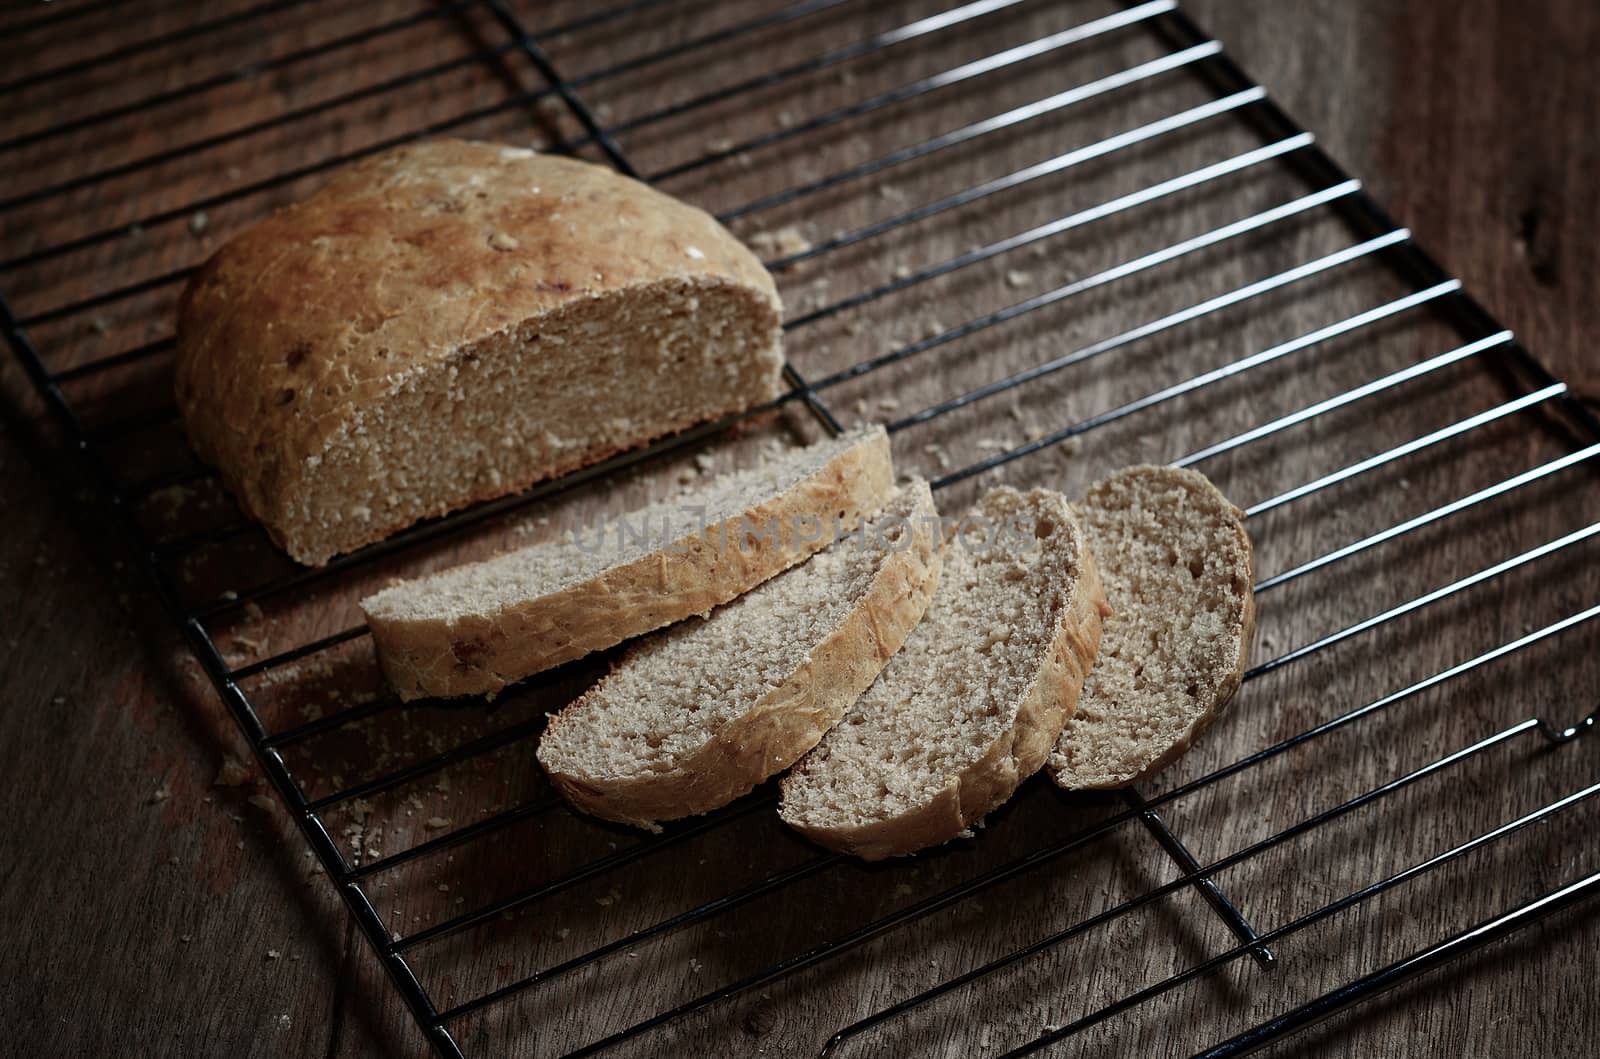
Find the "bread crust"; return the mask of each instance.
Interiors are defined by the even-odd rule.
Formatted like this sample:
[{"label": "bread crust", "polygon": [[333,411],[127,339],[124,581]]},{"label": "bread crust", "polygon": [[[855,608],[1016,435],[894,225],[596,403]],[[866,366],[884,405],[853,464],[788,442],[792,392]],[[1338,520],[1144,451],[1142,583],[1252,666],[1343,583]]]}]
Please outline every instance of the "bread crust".
[{"label": "bread crust", "polygon": [[837,515],[848,529],[864,514],[878,509],[894,491],[892,460],[886,432],[872,430],[783,493],[727,520],[724,532],[689,533],[671,545],[556,592],[499,611],[446,618],[406,619],[384,614],[379,594],[361,601],[384,674],[402,699],[496,693],[512,682],[692,616],[705,613],[797,563],[828,542],[748,537],[742,546],[722,546],[721,540],[736,540],[743,520],[758,525],[796,526],[802,518],[820,518],[825,525]]},{"label": "bread crust", "polygon": [[[742,714],[721,726],[702,747],[678,761],[670,771],[609,777],[575,775],[550,766],[541,741],[539,759],[556,787],[576,808],[608,820],[656,830],[656,822],[709,812],[730,802],[789,766],[818,743],[871,683],[921,619],[936,588],[943,558],[932,523],[935,509],[926,483],[919,481],[909,488],[919,488],[909,547],[887,552],[866,594],[845,620],[816,646],[801,666]],[[553,717],[543,739],[578,719],[595,688]]]},{"label": "bread crust", "polygon": [[[1040,770],[1064,725],[1074,713],[1085,680],[1098,652],[1103,620],[1109,613],[1098,571],[1082,530],[1064,497],[1052,493],[1048,503],[1059,524],[1073,533],[1078,573],[1056,627],[1055,634],[1025,694],[1017,701],[1014,718],[978,759],[949,780],[932,799],[900,815],[849,826],[819,826],[784,813],[785,822],[820,845],[873,861],[912,853],[964,835],[972,825],[1010,798],[1021,782]],[[1022,496],[1006,486],[1002,491]]]},{"label": "bread crust", "polygon": [[[1222,712],[1239,689],[1248,664],[1248,653],[1256,622],[1253,547],[1245,527],[1245,513],[1229,501],[1206,476],[1194,470],[1152,465],[1138,465],[1127,468],[1090,487],[1089,496],[1115,479],[1126,476],[1150,476],[1177,483],[1231,515],[1230,530],[1240,557],[1231,571],[1230,598],[1238,602],[1239,612],[1231,617],[1230,626],[1237,641],[1233,655],[1235,662],[1230,670],[1220,675],[1215,691],[1188,729],[1165,747],[1155,749],[1148,764],[1133,772],[1088,781],[1070,769],[1059,747],[1051,756],[1049,771],[1055,783],[1067,790],[1112,790],[1130,786],[1147,779],[1186,753],[1196,739]],[[1114,557],[1102,556],[1098,560],[1105,566],[1114,561]]]},{"label": "bread crust", "polygon": [[726,406],[704,416],[730,413],[776,396],[781,389],[780,305],[773,282],[756,257],[708,214],[600,166],[489,143],[442,139],[396,148],[344,169],[319,191],[235,236],[200,268],[179,299],[175,396],[198,456],[217,467],[239,503],[299,562],[320,566],[335,554],[382,538],[419,518],[508,493],[691,424],[687,421],[640,423],[636,438],[556,455],[523,479],[461,484],[459,495],[428,497],[419,511],[346,519],[346,512],[306,512],[302,500],[334,440],[361,434],[364,414],[431,373],[450,371],[478,343],[607,299],[628,298],[665,283],[690,291],[737,290],[766,318],[761,333],[750,335],[750,356],[763,363],[756,392],[727,393]]}]

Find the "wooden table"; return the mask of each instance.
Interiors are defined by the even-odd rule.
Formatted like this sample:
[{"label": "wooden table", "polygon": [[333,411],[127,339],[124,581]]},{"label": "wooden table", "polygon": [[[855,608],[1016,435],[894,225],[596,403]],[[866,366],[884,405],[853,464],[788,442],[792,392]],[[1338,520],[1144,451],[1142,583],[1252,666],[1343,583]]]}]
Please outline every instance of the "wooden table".
[{"label": "wooden table", "polygon": [[[0,598],[6,605],[0,649],[0,787],[6,812],[0,832],[0,1006],[8,1013],[8,1053],[60,1055],[293,1055],[422,1054],[420,1038],[281,812],[248,774],[232,785],[215,784],[227,758],[249,756],[138,575],[12,359],[0,359],[6,429],[0,437]],[[1583,0],[1341,3],[1193,0],[1188,9],[1562,378],[1589,395],[1600,391],[1591,337],[1599,330],[1596,169],[1600,161],[1600,94],[1591,65],[1600,48],[1600,8]],[[1600,929],[1590,904],[1279,1046],[1280,1054],[1592,1054],[1600,1023],[1593,997]],[[723,1054],[806,1054],[854,997],[848,976],[738,1000],[670,1039],[673,1047]],[[174,4],[125,4],[75,22],[75,44],[50,33],[0,43],[6,81],[193,19]],[[1316,758],[1273,773],[1249,800],[1188,807],[1170,814],[1204,861],[1255,838],[1272,805],[1320,783]],[[1491,688],[1483,702],[1511,702],[1503,712],[1464,700],[1455,744],[1533,711],[1567,722],[1594,706],[1594,668],[1580,658],[1537,685]],[[4,195],[109,163],[161,149],[169,129],[127,125],[99,146],[91,129],[59,155],[47,144],[16,155],[27,163],[0,180]],[[369,74],[323,70],[314,92],[281,70],[265,75],[259,95],[225,89],[217,112],[185,115],[184,135],[266,117]],[[104,196],[73,199],[118,224],[195,198],[231,173],[178,170],[160,187],[123,180]],[[1241,886],[1241,906],[1265,923],[1282,920],[1274,894],[1287,888],[1335,896],[1341,869],[1311,858]],[[118,349],[159,336],[160,311],[77,318],[72,333],[36,328],[53,347]],[[1422,584],[1443,570],[1474,570],[1509,553],[1495,524],[1435,539],[1415,558]],[[1215,737],[1173,783],[1316,719],[1309,707],[1266,719],[1242,706],[1241,731]],[[1028,1006],[1146,960],[1133,938],[1102,953],[1050,965],[1054,984],[1016,986]],[[0,274],[0,293],[32,305],[53,305],[95,288],[71,262]],[[1279,649],[1375,608],[1335,596],[1285,602]],[[60,239],[75,216],[46,206],[0,213],[5,258]],[[30,93],[0,128],[12,136],[83,111],[79,78]],[[1550,831],[1550,861],[1503,866],[1554,883],[1595,867],[1590,830]],[[1374,922],[1383,931],[1438,937],[1470,890],[1495,890],[1500,880],[1464,875],[1432,908]],[[1438,643],[1404,648],[1436,663],[1468,626],[1503,638],[1522,632],[1518,597],[1459,615]],[[559,1006],[486,1036],[518,1055],[548,1054],[566,1039]],[[431,789],[429,811],[468,814],[527,779],[528,766],[480,776],[481,791]],[[1185,1023],[1167,1021],[1100,1045],[1132,1054],[1168,1054]],[[1062,876],[1073,890],[1112,892],[1162,861],[1140,850],[1101,879]],[[958,1008],[958,1022],[1003,1030],[1016,1020],[1005,991]],[[189,83],[207,58],[199,48],[181,62],[141,69],[141,89]],[[1575,565],[1549,593],[1592,605],[1600,591],[1600,565]],[[288,16],[258,43],[263,56],[316,39],[315,22]],[[628,978],[603,1011],[615,1025],[649,1004],[654,986]],[[1501,819],[1502,788],[1480,779],[1466,799],[1477,827]],[[247,216],[224,209],[178,222],[201,244]],[[869,958],[920,967],[923,941],[890,938]],[[945,860],[884,886],[909,893],[961,869]],[[1565,778],[1593,776],[1593,744],[1565,748]],[[677,462],[626,482],[630,501],[679,474]],[[169,269],[193,261],[197,247],[176,236],[161,243]],[[267,169],[295,146],[289,134],[269,133],[260,156]],[[1399,726],[1375,738],[1433,748],[1429,731]],[[1238,999],[1225,990],[1200,996],[1197,1019]],[[330,126],[318,134],[338,143],[362,141],[362,128]],[[1593,633],[1564,643],[1565,659],[1595,653]],[[339,17],[374,25],[383,5],[367,4]],[[298,617],[302,630],[331,632],[339,617]],[[741,187],[772,190],[778,178],[759,168]],[[1408,838],[1428,839],[1426,812],[1404,826]],[[106,106],[132,86],[87,88]],[[487,947],[478,958],[511,970],[514,958]],[[897,971],[909,985],[939,980],[935,971]],[[787,278],[791,306],[815,275]],[[1399,761],[1374,744],[1375,776]],[[1216,925],[1196,929],[1199,948],[1216,948]],[[86,269],[119,268],[115,246]],[[1277,694],[1307,701],[1308,685],[1282,685]],[[1593,490],[1567,498],[1594,516]],[[810,112],[774,97],[760,106]],[[1382,653],[1352,662],[1381,669]],[[416,125],[415,114],[373,118]],[[468,25],[494,41],[492,23]],[[8,27],[36,14],[6,14]]]}]

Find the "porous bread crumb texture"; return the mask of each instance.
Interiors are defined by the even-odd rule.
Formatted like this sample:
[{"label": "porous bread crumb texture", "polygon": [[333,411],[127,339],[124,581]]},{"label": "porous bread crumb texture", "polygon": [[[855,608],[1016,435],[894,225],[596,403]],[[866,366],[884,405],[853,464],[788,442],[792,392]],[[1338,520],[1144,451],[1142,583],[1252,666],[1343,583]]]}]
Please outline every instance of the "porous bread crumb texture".
[{"label": "porous bread crumb texture", "polygon": [[1020,527],[1024,532],[985,542],[961,534],[948,544],[939,587],[922,623],[861,699],[782,783],[781,818],[821,844],[872,859],[905,854],[960,836],[974,822],[1006,800],[1041,765],[1075,703],[1098,644],[1104,599],[1094,567],[1064,497],[1043,489],[1023,494],[1004,486],[985,495],[977,511],[989,524]]},{"label": "porous bread crumb texture", "polygon": [[1203,475],[1190,470],[1144,466],[1126,469],[1093,486],[1077,510],[1100,569],[1112,613],[1105,623],[1101,652],[1085,686],[1077,714],[1066,726],[1049,763],[1055,782],[1068,789],[1107,789],[1135,783],[1180,756],[1239,688],[1254,620],[1252,551],[1241,513]]},{"label": "porous bread crumb texture", "polygon": [[672,279],[597,295],[459,350],[452,358],[413,374],[380,402],[353,407],[298,490],[284,497],[277,518],[286,540],[323,540],[315,553],[302,549],[304,561],[321,561],[360,542],[384,537],[405,526],[566,473],[684,427],[747,407],[772,396],[776,346],[762,339],[763,355],[750,357],[752,336],[768,336],[776,319],[769,302],[745,288],[719,282]]},{"label": "porous bread crumb texture", "polygon": [[218,467],[230,491],[295,559],[313,566],[430,516],[511,492],[703,420],[746,409],[782,391],[781,309],[773,282],[753,255],[709,215],[602,167],[493,144],[441,139],[397,148],[342,170],[320,191],[236,236],[199,269],[180,299],[175,390],[187,433],[201,458]]},{"label": "porous bread crumb texture", "polygon": [[845,539],[702,618],[692,618],[638,642],[607,677],[552,721],[538,748],[539,760],[563,794],[580,809],[611,820],[643,826],[717,809],[784,769],[813,747],[878,673],[923,615],[940,574],[936,513],[927,483],[917,478],[869,520],[866,532]]},{"label": "porous bread crumb texture", "polygon": [[658,503],[599,526],[598,532],[573,530],[562,540],[525,547],[498,557],[392,586],[362,601],[382,669],[401,698],[495,693],[511,682],[713,608],[750,589],[827,545],[837,526],[846,531],[886,502],[893,490],[893,467],[886,433],[879,426],[785,452],[757,467],[717,478],[696,495]]}]

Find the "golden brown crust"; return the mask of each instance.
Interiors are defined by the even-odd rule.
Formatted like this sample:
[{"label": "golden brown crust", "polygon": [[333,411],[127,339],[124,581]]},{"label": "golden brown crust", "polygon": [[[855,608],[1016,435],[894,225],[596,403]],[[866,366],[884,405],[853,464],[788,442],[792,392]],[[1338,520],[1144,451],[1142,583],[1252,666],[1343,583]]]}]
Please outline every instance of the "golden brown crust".
[{"label": "golden brown crust", "polygon": [[[1104,781],[1087,781],[1067,768],[1064,757],[1051,761],[1050,774],[1058,785],[1070,790],[1116,790],[1142,782],[1185,754],[1199,735],[1218,717],[1240,688],[1248,663],[1248,654],[1255,627],[1254,568],[1253,548],[1245,526],[1246,513],[1233,505],[1207,477],[1197,471],[1152,465],[1139,465],[1123,469],[1113,476],[1147,476],[1180,482],[1193,493],[1231,513],[1231,531],[1239,551],[1239,560],[1232,572],[1231,598],[1237,602],[1238,612],[1230,617],[1230,625],[1237,637],[1236,662],[1230,671],[1222,675],[1211,701],[1185,732],[1159,751],[1148,764],[1131,774]],[[1112,557],[1101,557],[1100,561],[1109,565]],[[1101,486],[1103,482],[1091,487],[1090,493]]]},{"label": "golden brown crust", "polygon": [[1042,767],[1062,728],[1075,711],[1083,684],[1098,652],[1103,619],[1109,614],[1101,581],[1083,532],[1063,497],[1060,501],[1060,521],[1073,533],[1078,556],[1078,574],[1051,643],[1026,694],[1020,699],[1014,720],[975,762],[950,779],[937,795],[906,813],[851,826],[823,827],[785,816],[784,821],[820,845],[871,860],[905,855],[954,839],[1011,797],[1019,785]]},{"label": "golden brown crust", "polygon": [[[941,552],[930,520],[935,509],[925,483],[919,483],[924,495],[911,521],[914,531],[910,547],[887,553],[866,595],[841,625],[819,643],[801,667],[742,714],[717,730],[706,744],[667,771],[613,777],[577,776],[549,769],[543,754],[540,758],[557,788],[579,809],[605,819],[652,829],[658,821],[704,813],[727,804],[788,767],[819,742],[872,682],[921,619],[936,588],[941,566]],[[591,691],[550,720],[551,730],[579,715]]]},{"label": "golden brown crust", "polygon": [[[392,532],[397,525],[346,523],[336,549],[285,511],[338,433],[359,429],[363,410],[380,404],[421,373],[457,358],[463,347],[563,310],[666,281],[705,287],[735,286],[770,304],[770,334],[751,337],[774,361],[766,393],[736,395],[728,411],[777,395],[779,305],[773,282],[753,255],[707,214],[599,166],[489,143],[439,139],[391,150],[347,168],[316,193],[236,236],[200,268],[180,299],[176,395],[191,440],[201,458],[219,467],[232,493],[296,558],[312,564]],[[434,514],[530,484],[507,481],[432,504]],[[636,444],[688,423],[655,424]],[[579,454],[578,462],[592,462],[628,445]],[[570,462],[542,470],[533,480],[573,469]]]},{"label": "golden brown crust", "polygon": [[693,533],[660,550],[560,591],[490,613],[417,620],[391,618],[370,608],[372,598],[362,601],[382,669],[401,699],[495,693],[514,681],[713,608],[790,567],[827,543],[750,537],[742,546],[721,546],[720,540],[737,539],[740,524],[789,527],[808,517],[837,518],[846,527],[883,504],[893,491],[893,470],[887,434],[876,429],[779,496],[728,519],[726,532]]}]

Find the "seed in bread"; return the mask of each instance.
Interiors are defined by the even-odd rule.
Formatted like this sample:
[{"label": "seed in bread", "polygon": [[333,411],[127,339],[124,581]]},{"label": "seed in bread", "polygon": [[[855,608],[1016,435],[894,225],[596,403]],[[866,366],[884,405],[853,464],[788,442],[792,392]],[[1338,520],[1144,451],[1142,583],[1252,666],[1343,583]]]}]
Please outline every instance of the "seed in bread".
[{"label": "seed in bread", "polygon": [[1101,652],[1085,686],[1077,715],[1066,725],[1049,763],[1054,781],[1067,789],[1109,789],[1137,783],[1181,755],[1239,689],[1254,621],[1252,552],[1242,515],[1203,474],[1191,470],[1139,465],[1122,471],[1094,485],[1077,508],[1103,580],[1112,612],[1105,624]]},{"label": "seed in bread", "polygon": [[397,148],[347,168],[316,193],[235,236],[198,270],[179,302],[176,397],[191,442],[242,505],[295,560],[316,566],[425,518],[525,488],[676,430],[772,399],[781,392],[780,303],[772,280],[752,253],[706,213],[602,167],[490,143],[438,140]]},{"label": "seed in bread", "polygon": [[893,491],[894,476],[887,434],[874,426],[779,454],[755,467],[717,477],[688,497],[663,501],[594,528],[389,587],[361,601],[383,671],[402,699],[496,693],[509,683],[726,603],[826,546],[832,538],[884,504]]},{"label": "seed in bread", "polygon": [[1092,558],[1064,497],[1044,489],[1021,492],[1003,486],[985,495],[974,515],[989,529],[1022,527],[1023,534],[990,534],[982,542],[960,534],[947,545],[939,586],[923,620],[859,701],[782,782],[782,820],[818,843],[871,860],[906,854],[953,839],[1010,797],[1020,783],[1040,768],[1074,707],[1099,643],[1104,599]]},{"label": "seed in bread", "polygon": [[601,682],[551,720],[538,748],[538,759],[560,791],[579,809],[606,819],[643,827],[720,808],[787,767],[815,745],[873,680],[924,614],[940,574],[937,517],[927,483],[915,478],[859,534],[844,539],[702,618],[692,618],[640,640]]}]

